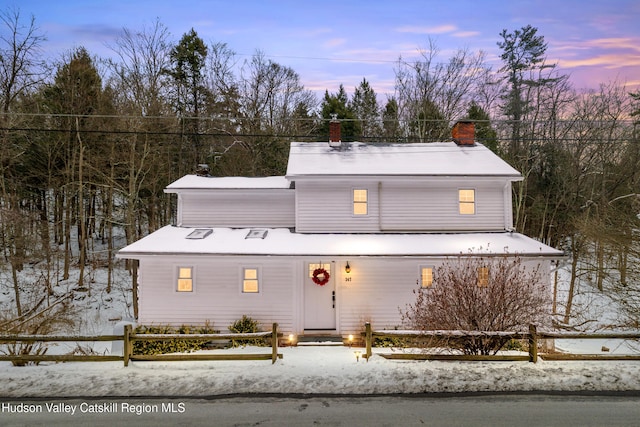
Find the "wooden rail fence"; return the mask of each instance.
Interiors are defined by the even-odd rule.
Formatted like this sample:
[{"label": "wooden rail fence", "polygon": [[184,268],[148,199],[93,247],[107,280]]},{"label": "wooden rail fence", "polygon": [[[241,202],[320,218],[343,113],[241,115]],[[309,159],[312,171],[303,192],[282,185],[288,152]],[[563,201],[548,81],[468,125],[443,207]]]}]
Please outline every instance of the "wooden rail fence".
[{"label": "wooden rail fence", "polygon": [[640,355],[619,355],[548,353],[538,354],[538,347],[541,340],[546,339],[631,339],[636,340],[640,339],[640,332],[577,333],[569,332],[561,332],[539,331],[535,325],[529,325],[529,332],[495,332],[473,331],[408,331],[398,332],[386,330],[376,331],[372,330],[371,324],[367,322],[363,333],[366,347],[364,356],[367,360],[373,354],[372,349],[375,338],[416,339],[460,339],[477,337],[498,338],[524,340],[528,342],[529,355],[481,355],[410,353],[388,354],[381,354],[384,358],[393,359],[420,360],[455,360],[478,361],[528,361],[536,364],[539,356],[546,360],[604,360],[608,361],[623,360],[640,360]]},{"label": "wooden rail fence", "polygon": [[[284,356],[278,352],[278,338],[283,336],[278,331],[278,324],[274,323],[271,331],[252,333],[206,334],[137,334],[133,332],[131,325],[125,325],[123,335],[75,336],[27,335],[0,335],[0,344],[14,343],[77,342],[123,341],[123,355],[62,355],[30,354],[0,355],[0,361],[9,361],[22,363],[52,361],[56,362],[99,361],[123,361],[126,368],[130,361],[172,361],[219,360],[271,360],[272,364]],[[271,338],[271,352],[256,354],[251,353],[237,354],[205,354],[199,353],[144,355],[133,353],[133,342],[138,341],[195,340],[207,341],[226,340],[260,339],[258,338]]]}]

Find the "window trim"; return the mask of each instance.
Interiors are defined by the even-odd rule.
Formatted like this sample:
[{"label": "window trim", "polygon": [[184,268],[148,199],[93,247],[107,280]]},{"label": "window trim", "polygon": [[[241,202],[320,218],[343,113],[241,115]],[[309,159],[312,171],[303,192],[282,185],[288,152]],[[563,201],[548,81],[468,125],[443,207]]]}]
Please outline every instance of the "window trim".
[{"label": "window trim", "polygon": [[[432,265],[420,265],[419,268],[419,284],[421,289],[431,289],[434,285],[434,277],[435,267]],[[424,276],[423,271],[426,269],[430,269],[431,282],[426,285],[425,286],[424,280]]]},{"label": "window trim", "polygon": [[[195,292],[195,283],[196,271],[195,266],[191,265],[177,265],[176,268],[174,285],[175,285],[174,291],[177,293],[186,294]],[[189,290],[180,289],[180,280],[189,280],[191,281]],[[181,274],[184,269],[188,269],[190,273],[190,277],[182,277]]]},{"label": "window trim", "polygon": [[[365,217],[369,215],[369,189],[360,187],[353,187],[351,191],[352,213],[352,217]],[[364,191],[364,201],[360,200],[356,200],[356,191]],[[365,210],[365,213],[356,213],[356,206],[364,206]]]},{"label": "window trim", "polygon": [[[254,295],[262,293],[262,283],[261,266],[253,265],[248,265],[240,267],[240,291],[242,295]],[[245,281],[249,281],[251,280],[255,280],[257,288],[257,291],[246,291],[245,285]],[[245,272],[249,270],[256,270],[256,279],[248,279]]]},{"label": "window trim", "polygon": [[[477,198],[477,192],[475,188],[458,188],[458,214],[465,216],[472,215],[476,215],[477,211],[477,206],[476,202]],[[462,199],[462,191],[471,191],[473,198],[471,201]],[[473,208],[473,212],[463,212],[463,206],[467,207],[470,206]]]}]

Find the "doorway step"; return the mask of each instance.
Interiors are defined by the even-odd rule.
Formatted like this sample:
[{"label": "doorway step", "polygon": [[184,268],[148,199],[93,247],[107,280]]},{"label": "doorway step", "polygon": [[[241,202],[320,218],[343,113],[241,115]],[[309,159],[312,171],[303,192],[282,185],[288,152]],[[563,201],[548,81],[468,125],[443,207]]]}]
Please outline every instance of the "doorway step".
[{"label": "doorway step", "polygon": [[305,334],[297,337],[296,344],[299,346],[341,346],[345,345],[345,341],[343,339],[341,335],[336,335],[335,332],[332,334],[322,333],[313,331],[311,332],[305,332]]}]

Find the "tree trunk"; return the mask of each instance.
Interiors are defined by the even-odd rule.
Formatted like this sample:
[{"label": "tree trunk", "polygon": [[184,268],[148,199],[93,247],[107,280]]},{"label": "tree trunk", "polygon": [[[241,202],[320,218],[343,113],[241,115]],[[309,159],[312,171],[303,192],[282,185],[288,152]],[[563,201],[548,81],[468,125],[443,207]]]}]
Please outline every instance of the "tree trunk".
[{"label": "tree trunk", "polygon": [[570,320],[573,299],[575,291],[575,287],[577,279],[577,273],[578,259],[577,246],[575,243],[575,236],[572,240],[572,256],[571,273],[570,284],[568,292],[567,300],[563,322],[566,324],[568,324]]}]

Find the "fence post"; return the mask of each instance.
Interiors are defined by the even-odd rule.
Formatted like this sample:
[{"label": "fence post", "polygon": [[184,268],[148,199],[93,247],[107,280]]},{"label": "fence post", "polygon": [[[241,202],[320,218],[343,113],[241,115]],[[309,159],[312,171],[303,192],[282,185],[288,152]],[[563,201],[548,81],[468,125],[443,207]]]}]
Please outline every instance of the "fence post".
[{"label": "fence post", "polygon": [[123,354],[124,366],[127,367],[129,363],[130,358],[132,351],[131,336],[132,328],[131,324],[124,325],[123,348]]},{"label": "fence post", "polygon": [[278,345],[278,325],[277,323],[273,323],[272,328],[272,341],[271,339],[272,347],[272,364],[276,364],[275,363],[277,359]]},{"label": "fence post", "polygon": [[536,325],[530,323],[529,328],[529,362],[533,363],[537,363],[538,355],[538,342],[537,329]]},{"label": "fence post", "polygon": [[372,354],[372,331],[370,322],[366,322],[365,325],[365,332],[366,355],[367,362]]}]

